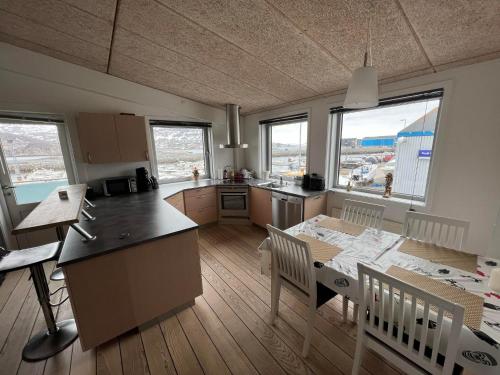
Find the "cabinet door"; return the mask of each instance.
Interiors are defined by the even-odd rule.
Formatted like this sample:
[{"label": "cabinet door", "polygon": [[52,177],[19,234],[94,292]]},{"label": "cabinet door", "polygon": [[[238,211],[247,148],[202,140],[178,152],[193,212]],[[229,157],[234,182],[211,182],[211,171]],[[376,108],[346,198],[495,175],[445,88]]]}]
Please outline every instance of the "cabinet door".
[{"label": "cabinet door", "polygon": [[120,153],[116,134],[114,118],[112,114],[79,113],[77,122],[77,126],[82,159],[84,162],[97,164],[102,163],[112,163],[120,161]]},{"label": "cabinet door", "polygon": [[114,116],[119,148],[122,162],[127,162],[144,161],[149,160],[147,141],[145,118],[141,116],[125,115],[116,115]]},{"label": "cabinet door", "polygon": [[304,202],[304,220],[307,220],[320,214],[324,214],[326,211],[326,202],[327,194],[321,194],[312,197],[306,198]]},{"label": "cabinet door", "polygon": [[266,189],[251,187],[250,190],[250,218],[251,222],[261,227],[266,228],[266,224],[272,224],[272,210],[271,191]]}]

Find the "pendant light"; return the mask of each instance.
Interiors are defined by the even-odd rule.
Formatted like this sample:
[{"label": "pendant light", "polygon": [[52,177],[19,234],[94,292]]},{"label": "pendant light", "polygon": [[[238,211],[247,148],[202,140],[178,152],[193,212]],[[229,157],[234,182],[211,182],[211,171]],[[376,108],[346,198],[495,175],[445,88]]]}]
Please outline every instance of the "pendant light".
[{"label": "pendant light", "polygon": [[[343,107],[351,109],[359,109],[375,107],[379,104],[377,70],[372,65],[371,40],[371,16],[368,20],[368,30],[366,50],[364,56],[364,65],[353,72],[348,88]],[[368,57],[370,59],[370,63],[368,66]]]}]

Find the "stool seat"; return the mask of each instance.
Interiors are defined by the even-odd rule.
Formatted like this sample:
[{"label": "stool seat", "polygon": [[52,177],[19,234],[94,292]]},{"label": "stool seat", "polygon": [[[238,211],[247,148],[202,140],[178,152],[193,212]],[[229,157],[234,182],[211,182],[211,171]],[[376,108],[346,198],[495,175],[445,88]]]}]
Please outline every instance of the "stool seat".
[{"label": "stool seat", "polygon": [[20,269],[29,267],[52,260],[56,259],[62,246],[62,242],[56,242],[36,247],[18,250],[9,251],[7,255],[0,259],[0,272],[11,272]]}]

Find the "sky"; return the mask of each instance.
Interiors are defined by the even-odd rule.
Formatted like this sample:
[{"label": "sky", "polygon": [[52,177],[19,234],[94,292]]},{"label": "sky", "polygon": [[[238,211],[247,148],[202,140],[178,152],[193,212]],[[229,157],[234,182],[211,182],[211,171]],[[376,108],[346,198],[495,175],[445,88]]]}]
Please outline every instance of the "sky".
[{"label": "sky", "polygon": [[[359,138],[378,136],[395,135],[404,128],[421,117],[426,113],[439,106],[439,99],[433,99],[427,101],[366,110],[353,112],[344,114],[342,138]],[[299,126],[291,123],[286,125],[281,125],[273,126],[273,143],[295,144],[299,144]],[[307,122],[302,122],[302,144],[306,143],[307,135]]]},{"label": "sky", "polygon": [[342,138],[359,138],[378,136],[395,135],[405,127],[409,125],[433,109],[439,107],[439,98],[426,101],[399,105],[389,107],[366,110],[349,113],[344,113],[343,120]]}]

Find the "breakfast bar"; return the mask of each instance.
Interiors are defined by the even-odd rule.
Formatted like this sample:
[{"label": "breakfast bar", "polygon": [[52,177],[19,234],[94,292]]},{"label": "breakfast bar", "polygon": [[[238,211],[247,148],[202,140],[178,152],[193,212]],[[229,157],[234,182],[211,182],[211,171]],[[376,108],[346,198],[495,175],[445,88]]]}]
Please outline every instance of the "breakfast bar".
[{"label": "breakfast bar", "polygon": [[174,313],[194,303],[194,298],[202,294],[200,263],[198,249],[198,225],[163,200],[164,196],[160,190],[148,193],[99,199],[91,212],[99,219],[92,221],[86,221],[81,224],[84,229],[96,235],[96,240],[82,241],[81,237],[74,229],[68,232],[58,263],[62,267],[83,350],[91,349],[134,328]]}]

